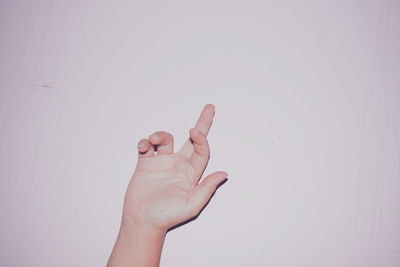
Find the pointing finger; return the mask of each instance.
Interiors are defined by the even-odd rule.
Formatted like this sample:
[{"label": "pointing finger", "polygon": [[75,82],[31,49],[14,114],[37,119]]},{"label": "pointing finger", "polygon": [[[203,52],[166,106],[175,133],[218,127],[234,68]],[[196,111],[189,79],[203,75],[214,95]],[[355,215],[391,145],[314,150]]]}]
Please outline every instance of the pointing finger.
[{"label": "pointing finger", "polygon": [[190,129],[190,136],[193,141],[193,144],[194,150],[189,160],[189,161],[194,169],[199,172],[198,173],[200,177],[206,167],[207,164],[210,156],[210,151],[208,142],[206,136],[201,133],[200,131],[195,128],[191,128],[193,129]]},{"label": "pointing finger", "polygon": [[[206,104],[208,105],[205,105],[196,123],[194,128],[198,130],[205,136],[207,136],[212,123],[215,112],[215,106],[211,104]],[[189,138],[182,147],[179,152],[181,154],[187,157],[188,159],[192,154],[194,149],[192,144],[190,138]]]},{"label": "pointing finger", "polygon": [[213,118],[215,113],[215,106],[211,104],[207,104],[203,109],[196,124],[194,128],[198,129],[203,135],[207,136],[212,123]]}]

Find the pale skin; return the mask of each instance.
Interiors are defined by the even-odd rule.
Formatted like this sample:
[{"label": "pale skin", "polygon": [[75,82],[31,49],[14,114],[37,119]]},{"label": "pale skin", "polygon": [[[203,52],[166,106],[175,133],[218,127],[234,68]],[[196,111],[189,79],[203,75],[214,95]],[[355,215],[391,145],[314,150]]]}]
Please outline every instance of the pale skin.
[{"label": "pale skin", "polygon": [[137,147],[138,151],[138,161],[125,195],[120,231],[106,267],[159,267],[161,252],[168,229],[197,216],[210,199],[220,184],[226,179],[228,174],[222,171],[215,172],[200,180],[210,157],[210,150],[207,137],[215,112],[215,106],[207,103],[203,109],[195,126],[189,130],[189,137],[182,147],[174,153],[174,140],[172,135],[164,131],[158,131],[149,136],[149,138],[140,140]]}]

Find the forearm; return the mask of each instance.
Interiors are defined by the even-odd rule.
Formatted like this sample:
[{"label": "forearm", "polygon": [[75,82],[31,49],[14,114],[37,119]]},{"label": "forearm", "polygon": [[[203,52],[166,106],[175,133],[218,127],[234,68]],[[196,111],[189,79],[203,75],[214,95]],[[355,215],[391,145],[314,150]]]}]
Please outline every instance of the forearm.
[{"label": "forearm", "polygon": [[159,230],[148,225],[144,225],[136,222],[134,223],[121,223],[121,225],[118,237],[107,265],[107,267],[159,267],[161,252],[165,238],[166,232]]}]

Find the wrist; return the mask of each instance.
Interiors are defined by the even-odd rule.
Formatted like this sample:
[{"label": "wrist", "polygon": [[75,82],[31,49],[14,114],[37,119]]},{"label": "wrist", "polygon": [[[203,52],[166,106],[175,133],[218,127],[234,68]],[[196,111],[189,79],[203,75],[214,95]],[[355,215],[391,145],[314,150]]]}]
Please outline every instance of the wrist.
[{"label": "wrist", "polygon": [[166,234],[167,230],[168,229],[161,229],[150,224],[139,218],[123,215],[121,221],[120,232],[125,235],[128,236],[136,235],[140,233],[140,235],[144,235],[155,238],[164,238]]},{"label": "wrist", "polygon": [[107,265],[109,267],[117,266],[151,267],[159,266],[159,262],[163,245],[165,238],[166,232],[156,228],[148,224],[145,224],[138,221],[123,217],[121,224],[119,233],[114,248]]}]

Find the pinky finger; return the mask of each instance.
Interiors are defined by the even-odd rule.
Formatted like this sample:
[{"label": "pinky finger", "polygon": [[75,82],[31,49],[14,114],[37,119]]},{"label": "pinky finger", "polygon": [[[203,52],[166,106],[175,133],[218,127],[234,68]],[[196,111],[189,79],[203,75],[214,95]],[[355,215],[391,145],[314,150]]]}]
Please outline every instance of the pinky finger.
[{"label": "pinky finger", "polygon": [[139,141],[137,146],[138,152],[139,159],[140,158],[144,158],[148,157],[153,156],[155,155],[155,151],[153,146],[149,141],[148,139],[143,139]]}]

